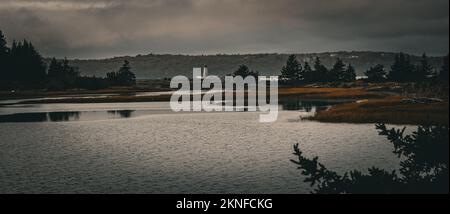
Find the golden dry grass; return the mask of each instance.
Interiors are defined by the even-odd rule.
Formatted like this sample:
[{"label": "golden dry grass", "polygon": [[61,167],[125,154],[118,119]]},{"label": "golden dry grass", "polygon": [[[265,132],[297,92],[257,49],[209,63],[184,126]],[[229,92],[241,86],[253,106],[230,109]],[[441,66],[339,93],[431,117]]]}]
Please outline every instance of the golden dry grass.
[{"label": "golden dry grass", "polygon": [[383,99],[368,100],[367,102],[355,103],[348,103],[335,106],[329,110],[320,112],[310,119],[325,122],[331,122],[340,123],[344,122],[349,123],[378,123],[401,124],[405,125],[407,124],[414,125],[426,123],[428,122],[442,124],[449,124],[449,105],[448,101],[426,104],[411,104],[403,102],[401,97],[396,96]]},{"label": "golden dry grass", "polygon": [[377,92],[372,92],[365,89],[361,87],[349,88],[316,88],[299,87],[295,88],[279,88],[279,96],[298,96],[303,98],[312,99],[359,99],[380,98],[387,96],[383,93]]}]

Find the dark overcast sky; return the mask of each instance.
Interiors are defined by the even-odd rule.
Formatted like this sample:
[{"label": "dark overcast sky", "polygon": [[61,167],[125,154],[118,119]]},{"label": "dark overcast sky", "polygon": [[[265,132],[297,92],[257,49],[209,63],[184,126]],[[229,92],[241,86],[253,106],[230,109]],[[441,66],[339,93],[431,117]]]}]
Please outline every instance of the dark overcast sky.
[{"label": "dark overcast sky", "polygon": [[222,53],[296,53],[334,51],[344,50],[401,51],[417,54],[426,52],[432,55],[447,54],[449,47],[449,0],[443,0],[0,0],[0,27],[9,40],[26,38],[32,41],[45,56],[80,58],[99,58],[120,55],[131,55],[151,53],[211,54]]}]

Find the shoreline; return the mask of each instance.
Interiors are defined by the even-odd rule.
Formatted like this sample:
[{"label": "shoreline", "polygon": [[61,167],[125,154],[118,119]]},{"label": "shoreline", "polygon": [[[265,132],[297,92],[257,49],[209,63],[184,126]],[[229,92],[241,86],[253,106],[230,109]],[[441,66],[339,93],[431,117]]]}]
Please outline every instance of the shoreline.
[{"label": "shoreline", "polygon": [[[318,100],[337,101],[349,101],[344,103],[333,105],[329,110],[317,112],[314,116],[305,119],[314,121],[336,123],[381,123],[415,125],[427,123],[444,124],[449,124],[448,114],[449,110],[449,104],[448,99],[438,100],[428,103],[422,103],[406,102],[409,96],[390,89],[385,85],[376,84],[363,87],[359,86],[353,87],[314,87],[310,86],[296,87],[283,87],[279,88],[279,100],[289,101],[291,99],[300,99],[308,101]],[[171,94],[163,94],[148,96],[135,96],[136,93],[149,92],[163,92],[159,89],[139,88],[127,88],[113,88],[95,91],[79,90],[75,90],[60,92],[29,91],[18,94],[7,96],[8,100],[17,99],[38,99],[36,100],[30,100],[20,101],[14,104],[39,104],[74,103],[116,103],[139,102],[161,102],[170,101]],[[89,97],[80,97],[78,96],[101,95],[109,94],[109,96]],[[0,104],[0,107],[5,106],[14,105],[12,104]],[[5,92],[0,92],[1,97],[4,98]],[[45,97],[51,98],[51,99],[38,100]]]},{"label": "shoreline", "polygon": [[437,102],[424,104],[422,103],[406,103],[404,98],[399,96],[382,99],[378,99],[366,100],[362,102],[345,103],[336,105],[332,107],[327,111],[318,112],[313,116],[306,119],[320,122],[335,123],[382,123],[398,125],[417,125],[430,124],[449,125],[449,119],[448,115],[449,109],[449,102],[447,101]]}]

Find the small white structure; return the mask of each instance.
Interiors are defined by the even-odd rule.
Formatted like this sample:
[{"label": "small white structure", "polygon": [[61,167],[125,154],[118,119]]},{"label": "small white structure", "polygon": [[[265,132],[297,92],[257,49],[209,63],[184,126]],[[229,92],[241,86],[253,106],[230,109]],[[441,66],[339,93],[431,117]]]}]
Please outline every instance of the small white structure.
[{"label": "small white structure", "polygon": [[206,78],[208,75],[208,67],[205,65],[203,68],[202,74],[202,78]]},{"label": "small white structure", "polygon": [[196,79],[205,79],[208,75],[208,68],[206,65],[200,68],[193,68],[193,73],[199,73],[202,75],[200,76],[195,76]]}]

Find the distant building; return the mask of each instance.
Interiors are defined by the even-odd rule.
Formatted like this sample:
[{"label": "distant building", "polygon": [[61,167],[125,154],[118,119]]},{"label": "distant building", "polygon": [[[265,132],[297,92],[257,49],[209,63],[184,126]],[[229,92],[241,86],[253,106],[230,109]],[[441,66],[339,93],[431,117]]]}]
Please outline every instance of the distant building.
[{"label": "distant building", "polygon": [[207,65],[202,66],[204,67],[198,68],[193,68],[193,73],[199,73],[202,75],[198,76],[195,76],[196,79],[204,79],[209,75],[208,73],[208,69]]}]

